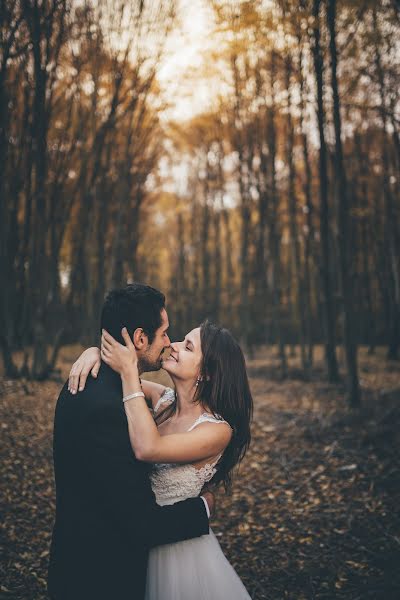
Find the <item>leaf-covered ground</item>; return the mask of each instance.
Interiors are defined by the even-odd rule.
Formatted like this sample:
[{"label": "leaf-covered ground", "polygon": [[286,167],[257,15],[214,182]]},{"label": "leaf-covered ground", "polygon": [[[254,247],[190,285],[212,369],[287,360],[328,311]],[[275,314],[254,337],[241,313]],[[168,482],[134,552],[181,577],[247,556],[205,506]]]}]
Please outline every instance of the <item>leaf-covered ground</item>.
[{"label": "leaf-covered ground", "polygon": [[[261,354],[248,363],[256,408],[254,417],[252,446],[242,465],[231,496],[220,496],[213,527],[227,556],[241,576],[254,600],[310,599],[389,600],[400,598],[400,433],[400,363],[385,361],[383,348],[370,357],[363,348],[360,354],[360,370],[364,409],[352,413],[346,407],[342,386],[328,384],[318,361],[311,382],[302,381],[296,357],[290,360],[290,379],[280,382],[278,362],[271,352]],[[53,412],[61,382],[33,383],[0,379],[1,409],[1,541],[0,600],[20,599],[39,600],[46,598],[45,584],[49,545],[54,514],[54,492],[51,445]],[[61,357],[60,366],[62,377],[66,374],[78,349],[66,348]]]}]

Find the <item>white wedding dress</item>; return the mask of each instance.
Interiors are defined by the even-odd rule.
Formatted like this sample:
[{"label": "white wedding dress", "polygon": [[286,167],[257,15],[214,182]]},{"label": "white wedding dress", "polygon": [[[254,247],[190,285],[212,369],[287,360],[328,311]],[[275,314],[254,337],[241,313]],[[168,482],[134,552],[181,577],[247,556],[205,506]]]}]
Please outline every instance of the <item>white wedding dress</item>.
[{"label": "white wedding dress", "polygon": [[[214,533],[210,530],[210,534],[180,542],[156,547],[151,550],[149,556],[145,600],[251,600],[242,582],[224,555]],[[197,497],[206,482],[210,481],[215,472],[219,457],[216,462],[197,468],[190,464],[155,464],[151,476],[152,487],[159,505],[169,505],[190,498]],[[204,412],[189,429],[189,432],[202,422],[222,423],[226,422]],[[154,409],[155,415],[161,406],[174,400],[174,391],[168,387]]]}]

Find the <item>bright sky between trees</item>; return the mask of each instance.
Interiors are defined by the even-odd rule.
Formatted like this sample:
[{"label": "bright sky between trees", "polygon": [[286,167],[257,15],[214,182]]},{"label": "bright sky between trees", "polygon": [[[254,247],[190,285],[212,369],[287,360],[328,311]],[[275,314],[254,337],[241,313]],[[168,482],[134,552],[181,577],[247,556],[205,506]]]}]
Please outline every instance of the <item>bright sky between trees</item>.
[{"label": "bright sky between trees", "polygon": [[208,53],[215,45],[215,39],[212,34],[215,26],[213,21],[212,12],[203,0],[179,0],[177,9],[178,21],[176,28],[171,32],[166,45],[166,51],[158,72],[158,79],[165,95],[171,106],[164,114],[164,118],[176,120],[185,120],[200,112],[211,103],[214,87],[210,83],[210,79],[195,75],[204,71]]}]

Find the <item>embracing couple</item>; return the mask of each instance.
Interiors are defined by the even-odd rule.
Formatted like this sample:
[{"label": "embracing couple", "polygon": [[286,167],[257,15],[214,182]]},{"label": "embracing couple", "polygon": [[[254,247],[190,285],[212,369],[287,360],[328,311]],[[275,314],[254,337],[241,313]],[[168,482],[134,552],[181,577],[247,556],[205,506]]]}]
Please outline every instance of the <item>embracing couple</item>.
[{"label": "embracing couple", "polygon": [[[214,496],[204,488],[222,483],[229,488],[234,467],[241,461],[249,445],[252,402],[242,351],[230,332],[207,321],[187,334],[183,341],[171,343],[168,336],[168,321],[164,294],[149,286],[136,283],[109,293],[104,303],[101,317],[102,347],[87,349],[76,362],[57,402],[54,429],[54,458],[56,489],[56,516],[50,555],[48,588],[53,600],[250,600],[249,594],[225,557],[214,534],[209,528],[209,516],[213,509]],[[176,390],[140,379],[141,373],[162,368],[170,375]],[[171,356],[162,360],[167,347]]]}]

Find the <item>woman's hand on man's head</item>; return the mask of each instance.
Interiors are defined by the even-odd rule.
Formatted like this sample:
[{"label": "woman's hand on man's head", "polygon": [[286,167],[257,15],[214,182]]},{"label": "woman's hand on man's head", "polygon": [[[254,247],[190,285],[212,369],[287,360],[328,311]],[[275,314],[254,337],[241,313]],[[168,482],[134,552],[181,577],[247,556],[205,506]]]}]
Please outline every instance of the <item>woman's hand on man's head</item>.
[{"label": "woman's hand on man's head", "polygon": [[72,394],[76,394],[78,390],[81,391],[85,388],[87,378],[89,373],[96,379],[101,364],[100,353],[100,349],[96,347],[90,347],[84,351],[74,363],[70,371],[68,383],[68,389]]},{"label": "woman's hand on man's head", "polygon": [[136,350],[134,345],[125,327],[121,331],[125,344],[124,345],[115,340],[106,330],[102,329],[101,348],[101,359],[115,371],[120,374],[129,373],[133,368],[136,369],[138,361]]}]

